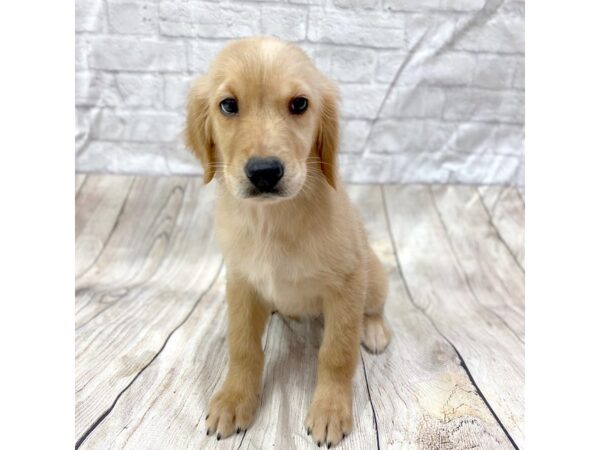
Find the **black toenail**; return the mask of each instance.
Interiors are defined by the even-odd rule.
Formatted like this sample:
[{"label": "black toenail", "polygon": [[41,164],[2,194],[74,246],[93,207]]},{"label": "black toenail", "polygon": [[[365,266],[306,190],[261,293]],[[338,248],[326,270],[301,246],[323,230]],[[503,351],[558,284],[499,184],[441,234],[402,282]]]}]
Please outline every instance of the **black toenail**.
[{"label": "black toenail", "polygon": [[319,440],[317,443],[318,447],[322,446],[321,445],[321,443]]},{"label": "black toenail", "polygon": [[221,438],[220,432],[218,435],[217,433],[217,440],[220,440]]},{"label": "black toenail", "polygon": [[342,435],[342,439],[344,439],[347,435],[348,434],[344,433]]},{"label": "black toenail", "polygon": [[209,416],[209,414],[207,414],[205,418],[205,420],[208,420]]},{"label": "black toenail", "polygon": [[307,428],[307,434],[310,436],[312,432],[313,431],[309,428],[311,427]]},{"label": "black toenail", "polygon": [[206,436],[210,435],[210,429],[207,429],[206,435],[208,435]]},{"label": "black toenail", "polygon": [[241,428],[239,427],[237,427],[236,432],[238,435],[241,431]]},{"label": "black toenail", "polygon": [[331,448],[331,444],[332,445],[330,441],[327,445],[327,448]]}]

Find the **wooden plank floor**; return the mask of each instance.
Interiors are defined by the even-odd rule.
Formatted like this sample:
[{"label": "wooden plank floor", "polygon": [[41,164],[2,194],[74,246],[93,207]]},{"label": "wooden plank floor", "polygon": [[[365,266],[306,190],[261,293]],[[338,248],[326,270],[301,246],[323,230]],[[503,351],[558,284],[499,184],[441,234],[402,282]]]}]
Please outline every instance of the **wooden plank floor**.
[{"label": "wooden plank floor", "polygon": [[[277,315],[271,317],[264,339],[266,361],[262,402],[252,426],[244,433],[222,441],[205,435],[204,418],[207,401],[224,376],[227,360],[225,337],[224,266],[215,240],[212,219],[214,186],[203,186],[199,178],[78,175],[76,179],[76,405],[75,418],[77,447],[89,449],[261,449],[316,448],[302,427],[314,387],[321,326],[318,320],[293,321]],[[347,188],[363,217],[373,247],[386,266],[391,279],[386,312],[395,336],[384,354],[375,357],[361,349],[361,359],[354,381],[354,430],[338,449],[524,449],[524,199],[512,188],[451,186],[351,186]]]}]

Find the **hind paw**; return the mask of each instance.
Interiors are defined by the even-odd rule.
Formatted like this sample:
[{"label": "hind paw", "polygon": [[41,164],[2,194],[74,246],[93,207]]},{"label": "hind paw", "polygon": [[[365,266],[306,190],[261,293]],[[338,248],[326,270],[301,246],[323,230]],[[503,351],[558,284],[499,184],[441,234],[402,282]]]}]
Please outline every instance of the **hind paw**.
[{"label": "hind paw", "polygon": [[365,315],[363,319],[363,324],[362,337],[361,341],[363,345],[369,352],[377,354],[383,352],[388,345],[391,339],[391,332],[382,315],[371,316]]}]

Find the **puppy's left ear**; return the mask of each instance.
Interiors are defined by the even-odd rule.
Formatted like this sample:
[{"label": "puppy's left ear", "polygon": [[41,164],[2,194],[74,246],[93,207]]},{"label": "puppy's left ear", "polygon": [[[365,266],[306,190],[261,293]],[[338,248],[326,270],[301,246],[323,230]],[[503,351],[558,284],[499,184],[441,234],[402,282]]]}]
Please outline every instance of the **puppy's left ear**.
[{"label": "puppy's left ear", "polygon": [[324,94],[316,145],[317,149],[317,153],[321,161],[321,169],[328,182],[335,190],[337,178],[337,153],[339,141],[338,106],[339,95],[337,89],[329,80],[326,84],[327,88]]}]

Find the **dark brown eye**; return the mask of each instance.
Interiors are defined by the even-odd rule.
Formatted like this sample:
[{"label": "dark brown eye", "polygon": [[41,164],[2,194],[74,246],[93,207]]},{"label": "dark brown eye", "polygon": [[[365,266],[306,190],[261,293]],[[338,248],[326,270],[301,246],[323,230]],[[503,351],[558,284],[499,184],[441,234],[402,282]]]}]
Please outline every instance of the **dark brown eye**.
[{"label": "dark brown eye", "polygon": [[220,102],[220,108],[223,114],[227,116],[232,116],[238,113],[238,107],[237,100],[234,98],[227,98]]},{"label": "dark brown eye", "polygon": [[291,114],[300,115],[304,113],[307,110],[308,106],[308,99],[304,97],[295,97],[290,101],[289,106],[289,110]]}]

